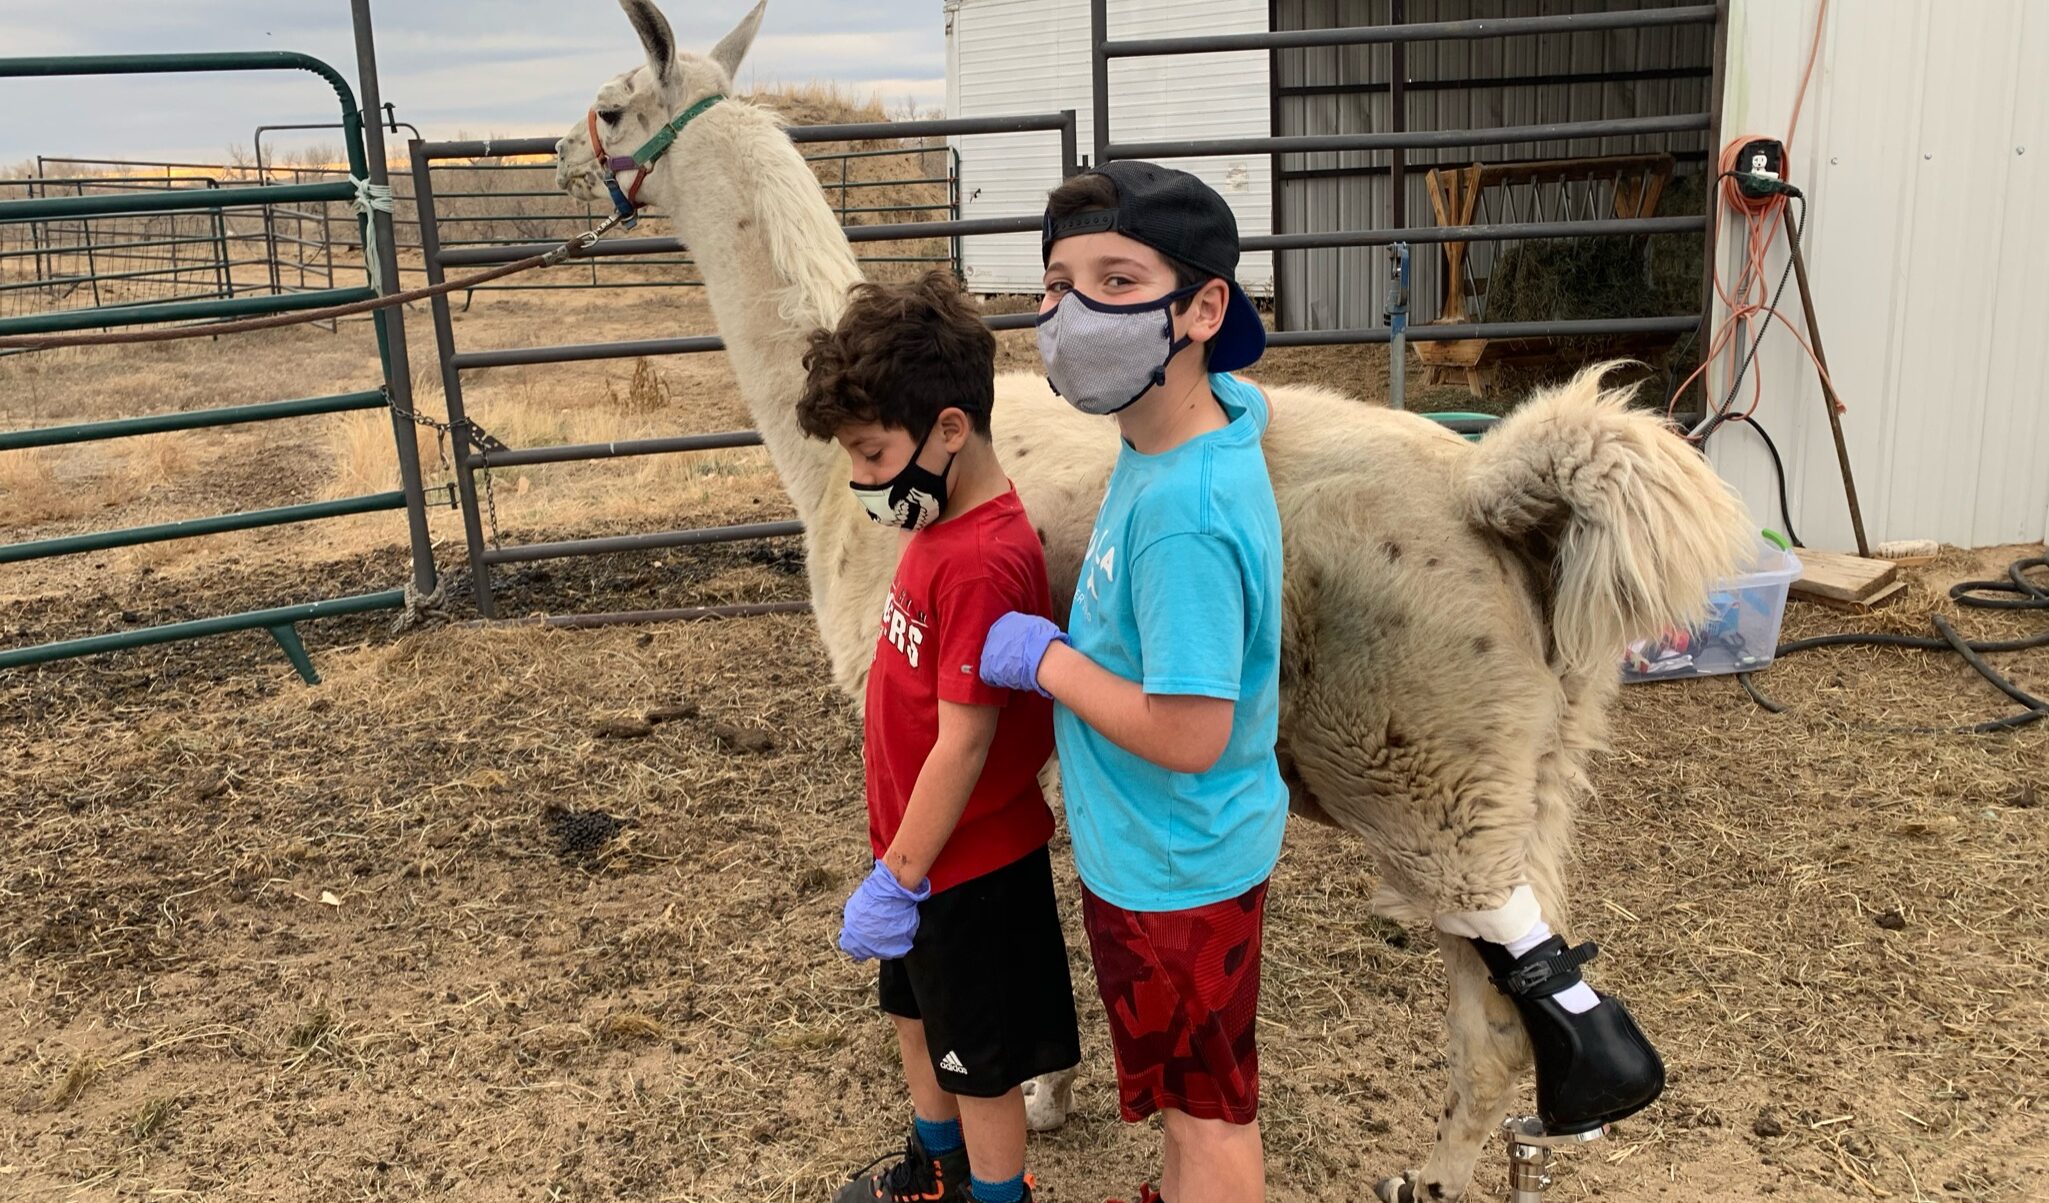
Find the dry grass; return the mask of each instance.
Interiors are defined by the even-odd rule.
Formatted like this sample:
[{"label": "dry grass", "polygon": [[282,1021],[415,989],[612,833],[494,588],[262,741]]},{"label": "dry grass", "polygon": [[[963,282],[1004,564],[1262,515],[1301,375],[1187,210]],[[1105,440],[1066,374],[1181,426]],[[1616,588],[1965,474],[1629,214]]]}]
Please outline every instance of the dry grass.
[{"label": "dry grass", "polygon": [[158,434],[124,441],[122,467],[127,486],[139,498],[148,498],[153,494],[176,489],[181,478],[192,472],[197,460],[192,437],[182,434]]},{"label": "dry grass", "polygon": [[57,456],[47,449],[32,448],[0,453],[0,515],[5,515],[5,526],[27,525],[48,520],[54,517],[69,517],[72,510],[63,497],[56,468]]},{"label": "dry grass", "polygon": [[[320,655],[326,686],[292,687],[267,652],[212,679],[189,676],[114,723],[100,717],[121,665],[77,666],[28,694],[0,694],[32,753],[6,771],[23,822],[3,832],[0,887],[35,903],[0,914],[15,973],[1,1001],[26,1022],[0,1043],[0,1061],[46,1059],[63,1033],[97,1017],[125,1016],[58,1140],[44,1111],[0,1155],[33,1186],[192,1187],[224,1200],[373,1193],[401,1169],[430,1196],[495,1197],[544,1181],[568,1197],[811,1198],[893,1138],[901,1115],[887,1030],[871,1013],[869,976],[831,948],[840,899],[864,855],[856,723],[826,681],[809,621],[796,617],[640,631],[447,630]],[[1565,1161],[1557,1198],[1914,1198],[2029,1199],[2048,1131],[2034,1107],[2049,1060],[2049,1006],[2040,993],[2049,911],[2039,880],[2049,840],[2039,802],[2049,731],[1978,740],[1872,734],[1855,723],[1982,717],[2004,703],[1944,659],[1849,651],[1788,659],[1765,678],[1794,714],[1764,715],[1725,679],[1628,689],[1582,836],[1582,932],[1603,941],[1600,984],[1630,998],[1672,1063],[1672,1094],[1652,1114]],[[1276,1200],[1350,1195],[1423,1150],[1441,1079],[1440,971],[1428,936],[1371,918],[1368,850],[1323,829],[1295,829],[1275,881],[1262,1030],[1266,1122]],[[1075,1121],[1032,1155],[1049,1198],[1101,1198],[1148,1170],[1151,1135],[1114,1121],[1099,1006],[1084,993],[1085,1069]],[[1796,606],[1792,633],[1849,625],[1884,629],[1945,608],[1939,584],[1983,567],[1955,556],[1929,569],[1904,611],[1857,620]],[[563,858],[544,816],[554,807],[601,810],[631,823],[603,858]],[[596,738],[601,722],[686,702],[688,714],[633,740]],[[180,1100],[147,1160],[124,1159],[140,1108]],[[720,724],[767,727],[776,746],[742,755],[717,739]],[[2049,652],[2002,658],[2025,681],[2049,675]],[[1994,635],[2028,621],[1970,612],[1958,621]],[[1498,1151],[1483,1162],[1481,1187],[1499,1193]],[[1079,930],[1068,932],[1080,986],[1088,988]],[[309,1105],[346,1122],[304,1123]]]},{"label": "dry grass", "polygon": [[[386,411],[370,410],[332,416],[328,421],[326,437],[315,445],[322,446],[334,468],[322,491],[324,498],[337,499],[399,489],[401,482],[391,419]],[[444,476],[448,473],[443,460],[455,450],[428,427],[413,427],[415,450],[424,472]]]}]

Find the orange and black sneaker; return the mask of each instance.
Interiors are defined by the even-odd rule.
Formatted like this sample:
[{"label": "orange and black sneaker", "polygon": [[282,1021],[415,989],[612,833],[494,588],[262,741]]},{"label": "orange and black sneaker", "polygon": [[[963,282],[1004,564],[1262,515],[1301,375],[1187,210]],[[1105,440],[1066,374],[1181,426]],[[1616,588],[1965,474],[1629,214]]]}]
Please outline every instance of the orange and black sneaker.
[{"label": "orange and black sneaker", "polygon": [[876,1167],[891,1155],[886,1153],[862,1168],[834,1197],[834,1203],[968,1203],[969,1161],[964,1147],[936,1157],[928,1155],[914,1129],[908,1136],[901,1157],[893,1164],[876,1171]]}]

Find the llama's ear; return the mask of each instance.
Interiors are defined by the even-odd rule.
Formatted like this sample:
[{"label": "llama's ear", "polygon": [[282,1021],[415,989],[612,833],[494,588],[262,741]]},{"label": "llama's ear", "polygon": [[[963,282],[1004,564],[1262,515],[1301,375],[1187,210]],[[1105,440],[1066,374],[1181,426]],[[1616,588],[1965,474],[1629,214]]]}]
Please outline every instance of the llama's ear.
[{"label": "llama's ear", "polygon": [[652,0],[619,0],[644,46],[649,67],[658,79],[666,75],[675,58],[675,40],[669,23]]},{"label": "llama's ear", "polygon": [[760,0],[745,18],[714,47],[709,57],[724,69],[729,79],[736,78],[740,64],[745,57],[756,35],[768,0]]}]

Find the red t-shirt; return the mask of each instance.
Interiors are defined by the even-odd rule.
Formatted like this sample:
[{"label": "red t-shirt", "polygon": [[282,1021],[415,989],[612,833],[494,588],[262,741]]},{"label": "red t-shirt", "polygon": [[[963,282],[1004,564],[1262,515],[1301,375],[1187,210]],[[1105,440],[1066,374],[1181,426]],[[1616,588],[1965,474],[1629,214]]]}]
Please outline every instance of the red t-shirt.
[{"label": "red t-shirt", "polygon": [[949,521],[929,526],[906,541],[891,587],[866,688],[864,754],[871,841],[875,857],[882,857],[898,831],[920,772],[936,741],[939,701],[1003,707],[986,761],[961,818],[928,875],[935,893],[1013,863],[1049,842],[1054,824],[1037,778],[1053,751],[1052,702],[1032,691],[1013,692],[988,686],[978,674],[981,651],[990,626],[1007,611],[1052,615],[1043,549],[1014,489]]}]

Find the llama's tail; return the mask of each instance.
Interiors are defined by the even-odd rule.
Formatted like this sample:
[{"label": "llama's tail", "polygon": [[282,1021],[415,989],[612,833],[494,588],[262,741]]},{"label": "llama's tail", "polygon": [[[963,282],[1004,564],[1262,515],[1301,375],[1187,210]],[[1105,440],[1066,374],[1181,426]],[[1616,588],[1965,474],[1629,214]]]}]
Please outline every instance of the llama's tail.
[{"label": "llama's tail", "polygon": [[1673,626],[1689,626],[1703,619],[1712,582],[1734,571],[1755,538],[1744,506],[1698,452],[1651,414],[1627,407],[1631,389],[1603,389],[1601,381],[1614,364],[1600,364],[1531,399],[1480,440],[1461,477],[1462,500],[1468,519],[1529,550],[1549,568],[1553,643],[1567,670],[1608,672],[1627,642]]}]

